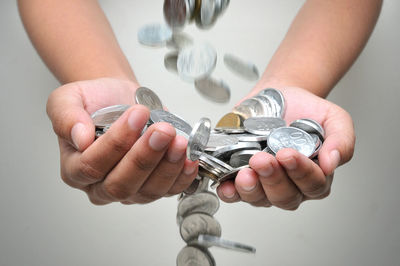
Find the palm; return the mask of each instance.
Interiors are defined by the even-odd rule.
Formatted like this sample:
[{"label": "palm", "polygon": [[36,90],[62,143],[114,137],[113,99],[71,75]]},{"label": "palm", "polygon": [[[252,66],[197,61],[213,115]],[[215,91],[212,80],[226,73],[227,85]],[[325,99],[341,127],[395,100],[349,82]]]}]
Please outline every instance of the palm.
[{"label": "palm", "polygon": [[299,88],[294,88],[287,88],[283,91],[285,98],[287,107],[286,109],[285,120],[289,123],[297,119],[306,118],[314,119],[323,125],[329,116],[330,111],[335,109],[340,110],[341,108],[324,99],[321,98],[303,89]]},{"label": "palm", "polygon": [[134,96],[137,85],[131,82],[126,81],[122,80],[112,79],[101,79],[88,82],[81,82],[75,83],[73,89],[71,93],[79,95],[81,99],[83,105],[86,111],[90,114],[97,110],[108,106],[120,104],[127,104],[131,105],[134,104]]}]

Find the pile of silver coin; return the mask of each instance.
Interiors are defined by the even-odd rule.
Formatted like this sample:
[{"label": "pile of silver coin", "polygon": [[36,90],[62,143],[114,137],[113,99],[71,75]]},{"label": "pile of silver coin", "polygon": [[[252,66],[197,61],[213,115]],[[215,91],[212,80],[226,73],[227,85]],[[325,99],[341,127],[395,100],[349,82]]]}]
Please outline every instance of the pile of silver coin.
[{"label": "pile of silver coin", "polygon": [[239,171],[248,167],[250,158],[257,153],[262,151],[275,155],[280,150],[286,148],[292,148],[312,159],[316,158],[324,140],[324,130],[318,122],[310,119],[300,119],[293,122],[288,126],[283,118],[285,113],[285,100],[282,94],[276,89],[269,88],[262,91],[257,95],[244,101],[233,109],[232,113],[226,114],[211,132],[208,119],[201,119],[195,126],[190,136],[187,150],[188,158],[194,161],[199,159],[199,176],[213,181],[210,187],[215,188],[228,179],[234,179]]},{"label": "pile of silver coin", "polygon": [[[194,181],[180,196],[177,215],[177,221],[182,239],[188,244],[179,253],[177,259],[177,265],[215,265],[215,261],[207,248],[214,246],[237,251],[255,253],[255,248],[237,242],[221,239],[221,226],[213,216],[219,208],[219,200],[215,193],[208,191],[210,181],[212,181],[211,188],[216,188],[224,181],[234,179],[239,171],[249,167],[249,159],[258,152],[266,152],[274,155],[280,150],[286,148],[292,148],[312,159],[316,158],[324,140],[324,130],[318,122],[307,118],[294,121],[288,126],[283,118],[285,113],[286,102],[281,92],[275,89],[269,88],[261,91],[255,96],[245,100],[220,119],[215,128],[211,131],[211,121],[207,118],[201,118],[193,127],[183,119],[163,109],[162,103],[158,96],[150,89],[141,86],[136,92],[135,103],[145,105],[150,111],[150,118],[143,132],[152,124],[160,122],[166,122],[172,125],[178,134],[188,139],[187,158],[193,161],[199,160],[199,169],[198,176]],[[96,137],[101,137],[122,114],[128,109],[131,105],[117,105],[100,109],[91,115],[96,128]]]},{"label": "pile of silver coin", "polygon": [[[210,44],[206,42],[194,42],[190,36],[182,31],[186,25],[195,20],[197,28],[208,29],[212,27],[224,12],[227,8],[229,4],[229,0],[164,0],[164,15],[166,24],[157,23],[145,25],[139,29],[138,36],[139,43],[146,46],[157,47],[168,47],[174,50],[165,55],[164,60],[164,65],[167,70],[178,75],[183,80],[194,84],[197,91],[204,97],[209,100],[219,103],[227,103],[230,99],[230,86],[224,81],[211,76],[217,64],[217,53],[214,47]],[[258,80],[259,76],[258,68],[251,62],[242,59],[232,54],[225,54],[223,60],[226,67],[238,76],[251,81]]]}]

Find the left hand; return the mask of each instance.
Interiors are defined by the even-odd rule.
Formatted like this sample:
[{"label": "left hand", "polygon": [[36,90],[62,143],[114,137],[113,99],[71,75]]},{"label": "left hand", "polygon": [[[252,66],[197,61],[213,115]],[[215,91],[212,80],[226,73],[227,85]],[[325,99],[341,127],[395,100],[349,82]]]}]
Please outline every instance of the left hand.
[{"label": "left hand", "polygon": [[286,100],[287,105],[285,119],[288,124],[297,119],[304,118],[314,119],[322,125],[325,131],[325,140],[318,156],[319,164],[315,162],[293,149],[284,149],[279,151],[275,157],[265,152],[260,152],[253,156],[249,162],[250,168],[244,169],[239,172],[235,180],[229,180],[219,186],[217,192],[221,200],[229,203],[243,201],[255,206],[262,206],[266,207],[275,206],[287,210],[296,210],[303,201],[314,199],[322,199],[329,195],[333,179],[334,170],[340,165],[349,161],[352,157],[354,151],[355,139],[353,123],[349,114],[342,108],[301,88],[291,87],[281,90]]}]

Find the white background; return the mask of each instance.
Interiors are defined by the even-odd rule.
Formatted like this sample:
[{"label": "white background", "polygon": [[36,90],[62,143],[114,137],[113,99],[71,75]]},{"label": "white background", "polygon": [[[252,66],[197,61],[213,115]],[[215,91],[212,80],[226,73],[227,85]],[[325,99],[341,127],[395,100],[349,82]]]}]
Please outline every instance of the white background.
[{"label": "white background", "polygon": [[[0,265],[174,265],[177,253],[184,246],[175,221],[177,198],[163,199],[147,206],[124,206],[116,203],[101,208],[91,205],[84,194],[65,185],[59,177],[59,160],[57,140],[45,112],[45,106],[48,94],[59,85],[41,61],[28,39],[20,21],[15,1],[0,1],[0,82],[1,86],[0,107]],[[337,170],[331,196],[325,200],[306,202],[295,213],[272,208],[266,209],[254,208],[244,204],[223,204],[216,216],[223,228],[222,237],[254,245],[257,249],[256,256],[211,248],[218,265],[400,265],[400,195],[399,157],[400,153],[399,92],[400,1],[386,0],[375,31],[363,53],[349,72],[331,93],[329,99],[348,110],[354,119],[357,136],[356,152],[353,161]],[[185,118],[192,124],[203,116],[209,117],[214,123],[251,89],[254,83],[245,82],[228,72],[220,59],[214,76],[223,78],[232,88],[232,97],[229,104],[218,105],[201,98],[192,85],[184,82],[163,68],[163,58],[168,49],[151,49],[139,45],[136,36],[139,27],[150,22],[162,22],[162,1],[119,0],[101,2],[119,41],[141,84],[153,89],[171,111]],[[198,40],[207,40],[215,46],[221,59],[224,52],[231,52],[255,62],[260,70],[264,69],[303,1],[270,1],[263,0],[241,1],[232,1],[226,13],[210,31],[201,32],[191,25],[186,31]]]}]

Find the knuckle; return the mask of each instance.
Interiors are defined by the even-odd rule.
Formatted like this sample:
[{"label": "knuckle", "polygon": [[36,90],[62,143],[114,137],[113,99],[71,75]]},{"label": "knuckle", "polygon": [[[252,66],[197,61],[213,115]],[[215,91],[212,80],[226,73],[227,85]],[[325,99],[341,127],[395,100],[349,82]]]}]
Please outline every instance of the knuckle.
[{"label": "knuckle", "polygon": [[260,182],[271,187],[279,186],[283,181],[284,179],[278,175],[274,175],[267,177],[259,176]]},{"label": "knuckle", "polygon": [[89,163],[85,157],[81,157],[79,167],[79,172],[86,180],[87,178],[87,182],[91,183],[96,182],[103,179],[104,178],[104,174],[100,171],[98,170]]},{"label": "knuckle", "polygon": [[152,202],[155,201],[149,198],[147,198],[141,195],[134,195],[136,196],[132,197],[132,201],[136,203],[137,204],[147,204]]},{"label": "knuckle", "polygon": [[273,204],[278,207],[282,209],[289,210],[296,210],[299,206],[301,202],[303,197],[300,193],[297,193],[290,196],[280,200],[274,201]]},{"label": "knuckle", "polygon": [[[127,141],[118,137],[113,134],[110,138],[110,144],[112,149],[116,152],[125,154],[130,149],[132,145]],[[111,131],[110,132],[111,134]]]},{"label": "knuckle", "polygon": [[116,201],[124,201],[129,198],[130,194],[130,193],[125,187],[118,184],[112,183],[104,183],[103,186],[104,190],[110,197]]},{"label": "knuckle", "polygon": [[318,197],[322,195],[326,192],[327,188],[327,184],[326,179],[320,179],[322,180],[314,181],[313,181],[307,189],[303,189],[302,192],[306,195],[312,198]]},{"label": "knuckle", "polygon": [[328,189],[324,192],[318,196],[317,196],[312,199],[316,199],[317,200],[327,198],[331,193],[331,189],[330,188]]},{"label": "knuckle", "polygon": [[150,160],[150,159],[143,156],[136,155],[131,158],[132,163],[141,171],[146,172],[148,172],[153,170],[155,166],[154,162]]},{"label": "knuckle", "polygon": [[142,191],[141,193],[140,191],[140,196],[145,199],[149,200],[150,202],[155,201],[161,198],[163,196],[161,195],[160,194],[147,191]]},{"label": "knuckle", "polygon": [[103,206],[108,204],[111,202],[106,202],[102,200],[97,199],[89,195],[88,194],[89,201],[94,205],[99,206]]}]

